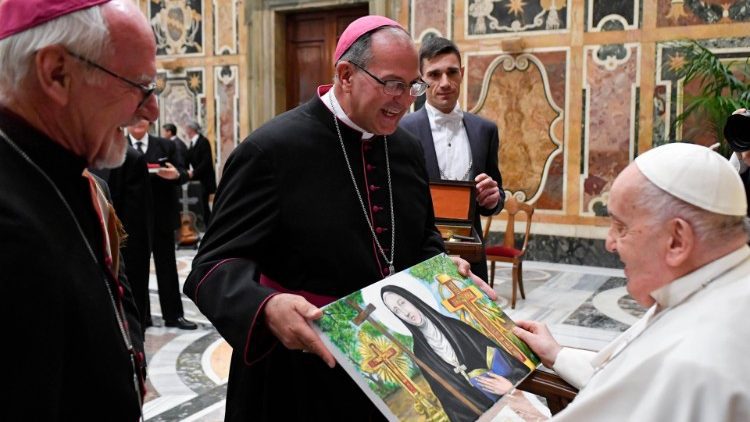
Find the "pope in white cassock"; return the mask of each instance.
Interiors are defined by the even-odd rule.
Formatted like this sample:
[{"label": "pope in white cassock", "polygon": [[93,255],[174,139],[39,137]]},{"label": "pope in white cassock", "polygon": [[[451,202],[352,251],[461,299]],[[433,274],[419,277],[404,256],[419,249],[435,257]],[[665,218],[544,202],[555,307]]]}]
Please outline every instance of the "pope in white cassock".
[{"label": "pope in white cassock", "polygon": [[546,366],[554,369],[562,378],[581,389],[576,399],[553,419],[563,421],[750,421],[750,318],[750,249],[747,245],[747,202],[743,186],[735,169],[720,155],[702,146],[678,143],[657,147],[641,155],[618,176],[611,189],[608,207],[611,225],[606,241],[607,250],[618,254],[625,267],[628,293],[642,305],[650,308],[638,322],[598,353],[561,347],[553,338],[545,325],[531,321],[519,321],[513,332],[530,345]]}]

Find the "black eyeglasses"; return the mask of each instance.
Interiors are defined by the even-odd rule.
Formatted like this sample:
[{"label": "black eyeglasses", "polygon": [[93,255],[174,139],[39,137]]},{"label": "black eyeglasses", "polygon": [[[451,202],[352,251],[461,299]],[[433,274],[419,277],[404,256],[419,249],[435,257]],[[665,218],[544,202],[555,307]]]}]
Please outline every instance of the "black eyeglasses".
[{"label": "black eyeglasses", "polygon": [[95,68],[130,85],[139,89],[143,96],[142,100],[138,104],[137,109],[141,108],[153,93],[155,93],[157,86],[155,82],[152,82],[147,85],[145,85],[138,83],[119,75],[112,71],[82,56],[67,50],[67,53],[73,57]]},{"label": "black eyeglasses", "polygon": [[383,80],[371,73],[363,67],[356,63],[350,61],[350,63],[357,67],[383,86],[384,93],[388,95],[398,96],[404,93],[408,89],[411,96],[417,97],[425,93],[429,85],[425,82],[421,80],[409,84],[396,80]]}]

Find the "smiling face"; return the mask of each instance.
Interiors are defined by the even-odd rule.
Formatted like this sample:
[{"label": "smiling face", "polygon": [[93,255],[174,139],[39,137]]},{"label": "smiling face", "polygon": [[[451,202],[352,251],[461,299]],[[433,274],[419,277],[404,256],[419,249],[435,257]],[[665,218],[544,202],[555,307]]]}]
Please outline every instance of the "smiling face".
[{"label": "smiling face", "polygon": [[424,322],[424,315],[411,303],[398,294],[391,292],[385,292],[382,297],[385,305],[398,317],[402,320],[414,326],[421,326]]},{"label": "smiling face", "polygon": [[666,276],[668,269],[665,263],[669,239],[665,224],[659,224],[652,211],[639,206],[638,195],[643,183],[649,183],[635,165],[631,163],[616,179],[610,192],[608,210],[611,217],[611,223],[606,242],[606,247],[609,252],[617,253],[624,265],[628,292],[637,302],[646,307],[651,306],[654,301],[649,294],[670,281]]},{"label": "smiling face", "polygon": [[427,92],[427,102],[432,106],[444,113],[450,113],[454,108],[458,100],[460,93],[460,86],[463,76],[463,68],[457,55],[453,53],[439,54],[431,59],[423,59],[421,66],[423,78],[429,85]]},{"label": "smiling face", "polygon": [[[158,104],[153,95],[146,99],[142,106],[137,107],[144,97],[140,89],[89,67],[90,71],[100,73],[95,83],[84,82],[74,100],[79,111],[79,119],[84,121],[81,138],[87,142],[85,154],[90,164],[98,168],[107,168],[119,166],[124,159],[127,146],[123,128],[144,119],[153,122],[158,116]],[[136,83],[146,85],[153,81],[156,74],[155,53],[155,43],[151,29],[139,9],[127,0],[115,0],[103,6],[103,14],[109,25],[111,41],[109,51],[99,64],[113,72]],[[84,63],[78,65],[85,67]]]},{"label": "smiling face", "polygon": [[[411,96],[408,89],[398,96],[385,94],[383,85],[350,63],[343,61],[337,65],[338,78],[341,83],[343,95],[339,100],[344,110],[352,121],[365,130],[378,135],[386,135],[395,132],[399,121],[408,110],[415,98]],[[386,29],[373,33],[371,40],[371,59],[364,67],[371,73],[382,80],[398,80],[408,85],[419,80],[419,75],[416,49],[408,35],[402,31],[396,32]]]}]

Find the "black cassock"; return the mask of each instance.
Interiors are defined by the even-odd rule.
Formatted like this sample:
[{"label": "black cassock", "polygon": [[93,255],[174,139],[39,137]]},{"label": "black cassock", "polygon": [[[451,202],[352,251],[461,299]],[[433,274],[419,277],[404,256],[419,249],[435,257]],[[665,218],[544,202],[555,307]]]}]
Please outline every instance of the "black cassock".
[{"label": "black cassock", "polygon": [[[275,118],[251,134],[228,158],[216,197],[212,219],[184,289],[234,349],[227,396],[227,421],[266,420],[369,420],[383,417],[340,367],[329,369],[316,355],[288,350],[270,335],[259,312],[267,299],[277,291],[257,283],[260,272],[285,288],[338,298],[386,277],[388,266],[377,251],[345,162],[331,113],[317,96],[307,103]],[[395,216],[395,265],[397,272],[444,251],[442,241],[436,229],[420,142],[403,130],[399,129],[387,138],[389,152]],[[350,162],[366,207],[381,244],[389,255],[392,231],[383,136],[364,142],[360,133],[339,122]]]},{"label": "black cassock", "polygon": [[[404,298],[418,309],[440,331],[451,346],[459,363],[465,366],[464,371],[470,373],[478,369],[482,370],[487,369],[487,350],[495,348],[500,354],[494,358],[493,372],[504,377],[514,384],[530,373],[529,368],[506,352],[503,348],[466,323],[443,315],[403,288],[393,285],[386,285],[381,291],[381,295],[386,292],[393,292]],[[417,327],[404,321],[405,326],[411,331],[414,342],[413,351],[415,356],[428,366],[445,382],[458,392],[465,399],[482,412],[487,410],[496,402],[477,388],[471,385],[461,373],[456,372],[455,367],[438,356]],[[441,404],[446,414],[452,422],[466,422],[476,420],[479,416],[457,396],[451,392],[429,372],[422,370],[423,375]]]},{"label": "black cassock", "polygon": [[[119,292],[127,292],[104,266],[105,259],[101,229],[92,202],[88,179],[82,175],[87,161],[73,155],[11,112],[0,107],[0,128],[52,181],[75,215],[75,221],[52,185],[6,139],[0,139],[0,290],[0,317],[4,322],[3,332],[7,340],[2,353],[4,383],[12,387],[3,396],[2,419],[58,421],[86,420],[136,421],[140,414],[139,401],[134,384],[134,374],[109,291],[117,302],[122,302]],[[84,239],[88,240],[98,264],[92,257]]]}]

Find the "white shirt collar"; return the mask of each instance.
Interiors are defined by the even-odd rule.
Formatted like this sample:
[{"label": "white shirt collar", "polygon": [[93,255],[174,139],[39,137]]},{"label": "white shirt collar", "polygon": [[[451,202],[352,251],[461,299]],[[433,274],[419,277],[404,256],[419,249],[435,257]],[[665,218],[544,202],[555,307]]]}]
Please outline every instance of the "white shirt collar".
[{"label": "white shirt collar", "polygon": [[428,103],[429,102],[425,102],[424,106],[425,106],[431,124],[440,125],[448,121],[461,122],[463,118],[463,112],[457,101],[453,109],[450,113],[444,113]]},{"label": "white shirt collar", "polygon": [[132,145],[135,147],[136,142],[142,142],[144,151],[146,148],[147,150],[149,137],[148,133],[145,133],[142,139],[137,139],[131,134],[128,135],[130,139]]},{"label": "white shirt collar", "polygon": [[650,295],[659,304],[662,309],[674,306],[680,303],[692,294],[704,287],[713,280],[740,263],[750,257],[750,247],[744,245],[736,250],[710,263],[705,265],[686,275],[681,277],[666,285],[651,292]]},{"label": "white shirt collar", "polygon": [[194,146],[196,141],[198,140],[199,136],[199,134],[195,134],[194,136],[190,138],[190,145],[193,146]]},{"label": "white shirt collar", "polygon": [[334,113],[336,117],[348,126],[362,133],[362,139],[369,139],[375,135],[368,132],[357,125],[348,117],[341,107],[339,102],[335,96],[333,86],[330,87],[327,92],[320,97],[321,100],[328,109]]}]

